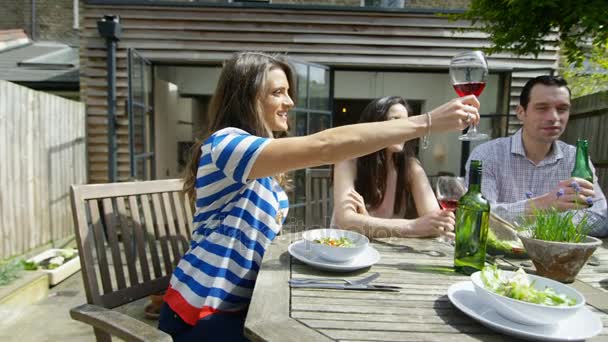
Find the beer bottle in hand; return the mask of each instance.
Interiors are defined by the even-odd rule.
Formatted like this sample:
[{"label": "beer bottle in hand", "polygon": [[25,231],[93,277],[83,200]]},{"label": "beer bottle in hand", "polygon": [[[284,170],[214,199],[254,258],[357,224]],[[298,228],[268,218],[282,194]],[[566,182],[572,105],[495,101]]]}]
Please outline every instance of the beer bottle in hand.
[{"label": "beer bottle in hand", "polygon": [[482,162],[478,160],[472,160],[470,165],[469,178],[469,187],[467,193],[459,199],[456,211],[455,240],[455,246],[454,265],[455,271],[469,275],[479,270],[483,269],[485,261],[487,236],[488,234],[490,207],[489,202],[481,195]]},{"label": "beer bottle in hand", "polygon": [[571,174],[572,177],[576,177],[581,178],[593,183],[593,174],[591,168],[589,164],[588,147],[588,141],[584,139],[578,139],[576,145],[576,155],[575,164]]}]

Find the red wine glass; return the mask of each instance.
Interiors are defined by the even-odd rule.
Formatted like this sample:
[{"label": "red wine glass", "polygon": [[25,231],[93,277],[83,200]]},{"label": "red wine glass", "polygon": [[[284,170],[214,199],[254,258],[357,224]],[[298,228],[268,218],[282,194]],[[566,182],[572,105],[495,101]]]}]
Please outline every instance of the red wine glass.
[{"label": "red wine glass", "polygon": [[460,177],[444,176],[440,176],[437,181],[436,188],[436,195],[442,209],[452,211],[456,210],[458,200],[466,193],[466,189],[465,185],[464,178]]},{"label": "red wine glass", "polygon": [[[453,86],[459,96],[474,95],[479,97],[485,87],[488,74],[487,62],[484,54],[480,51],[471,51],[458,54],[451,59],[449,70]],[[477,125],[472,125],[466,134],[459,136],[459,140],[467,141],[484,140],[490,138],[487,134],[477,132]]]}]

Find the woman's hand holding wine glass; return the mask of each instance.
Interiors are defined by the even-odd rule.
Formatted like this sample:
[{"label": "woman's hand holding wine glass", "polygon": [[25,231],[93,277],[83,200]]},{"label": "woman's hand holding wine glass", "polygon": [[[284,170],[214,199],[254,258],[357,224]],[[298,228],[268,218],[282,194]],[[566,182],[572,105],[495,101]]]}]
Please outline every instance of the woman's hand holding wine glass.
[{"label": "woman's hand holding wine glass", "polygon": [[[456,209],[459,199],[466,193],[466,189],[464,180],[462,177],[444,176],[440,176],[437,181],[436,188],[436,194],[440,205],[443,210],[454,212]],[[453,244],[453,235],[440,236],[437,240],[444,243]]]},{"label": "woman's hand holding wine glass", "polygon": [[457,206],[458,200],[466,193],[466,189],[465,185],[464,178],[460,177],[446,176],[440,176],[437,181],[436,190],[436,195],[442,209],[451,211],[455,211]]},{"label": "woman's hand holding wine glass", "polygon": [[[488,68],[485,56],[482,51],[472,51],[459,54],[455,56],[451,59],[449,70],[453,86],[458,95],[462,97],[470,95],[480,96],[485,87],[488,74]],[[477,133],[477,124],[473,123],[469,131],[465,134],[460,136],[459,139],[464,141],[483,140],[490,138],[486,133]]]},{"label": "woman's hand holding wine glass", "polygon": [[[445,132],[453,130],[455,126],[463,129],[472,124],[475,124],[479,122],[479,116],[478,109],[480,106],[478,99],[473,95],[466,96],[454,99],[440,106],[429,112],[432,120],[431,130],[436,133],[439,132]],[[423,116],[419,116],[420,120],[424,119]]]}]

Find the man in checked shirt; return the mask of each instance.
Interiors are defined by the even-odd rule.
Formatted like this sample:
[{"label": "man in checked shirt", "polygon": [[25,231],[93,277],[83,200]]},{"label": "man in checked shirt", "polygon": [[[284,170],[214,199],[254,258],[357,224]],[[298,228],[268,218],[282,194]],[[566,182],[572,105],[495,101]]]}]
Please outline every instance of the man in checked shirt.
[{"label": "man in checked shirt", "polygon": [[528,81],[522,90],[516,116],[524,124],[513,136],[495,139],[480,145],[473,150],[466,165],[467,179],[471,160],[481,160],[483,164],[483,174],[481,188],[483,195],[490,201],[493,212],[506,219],[512,221],[522,215],[531,213],[533,209],[555,208],[561,211],[576,210],[575,220],[581,220],[583,213],[587,213],[588,222],[592,223],[591,236],[604,237],[608,235],[608,218],[606,198],[598,184],[598,180],[593,165],[594,183],[570,176],[575,161],[576,147],[558,140],[567,125],[570,113],[570,91],[565,80],[556,76],[539,76]]}]

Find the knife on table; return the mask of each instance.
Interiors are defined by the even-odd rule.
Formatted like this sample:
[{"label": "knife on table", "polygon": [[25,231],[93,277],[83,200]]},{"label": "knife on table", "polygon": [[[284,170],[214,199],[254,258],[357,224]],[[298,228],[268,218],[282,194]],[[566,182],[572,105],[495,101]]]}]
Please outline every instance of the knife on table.
[{"label": "knife on table", "polygon": [[322,283],[290,283],[290,287],[295,288],[305,288],[328,289],[339,289],[348,290],[371,291],[399,292],[400,287],[397,286],[368,284],[362,285],[340,284]]},{"label": "knife on table", "polygon": [[333,278],[329,277],[323,278],[293,278],[289,280],[289,284],[296,283],[294,284],[311,283],[321,283],[325,282],[342,283],[353,285],[363,285],[367,284],[381,276],[378,272],[375,272],[370,275],[360,279],[353,280],[342,278]]}]

